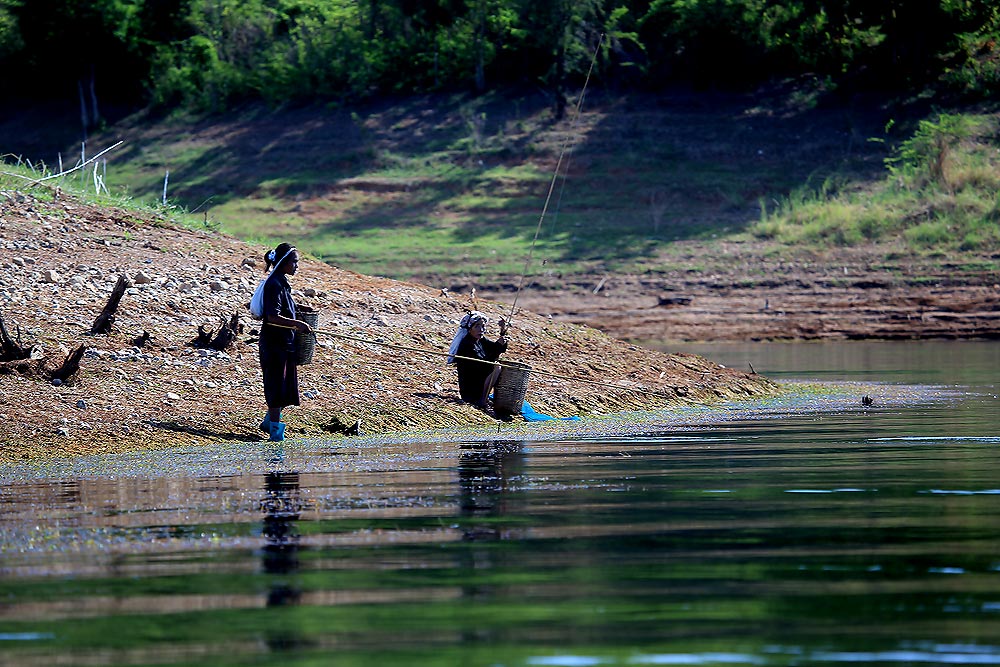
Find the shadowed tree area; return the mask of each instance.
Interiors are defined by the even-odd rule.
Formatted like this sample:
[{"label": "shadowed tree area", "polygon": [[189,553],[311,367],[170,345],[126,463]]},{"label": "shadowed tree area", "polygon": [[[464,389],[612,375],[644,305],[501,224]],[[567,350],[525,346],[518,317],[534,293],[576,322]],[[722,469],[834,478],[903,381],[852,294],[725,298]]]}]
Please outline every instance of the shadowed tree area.
[{"label": "shadowed tree area", "polygon": [[253,99],[277,105],[320,99],[343,102],[378,96],[464,90],[479,94],[517,84],[545,91],[557,120],[567,111],[567,92],[581,86],[596,52],[593,75],[600,85],[619,90],[652,90],[684,83],[703,89],[752,87],[771,80],[808,74],[847,94],[863,90],[913,90],[931,86],[970,96],[989,97],[1000,79],[997,37],[1000,32],[1000,15],[988,0],[834,0],[583,0],[386,0],[381,2],[289,0],[0,0],[0,64],[4,67],[6,93],[79,104],[85,127],[100,125],[103,103],[226,111]]}]

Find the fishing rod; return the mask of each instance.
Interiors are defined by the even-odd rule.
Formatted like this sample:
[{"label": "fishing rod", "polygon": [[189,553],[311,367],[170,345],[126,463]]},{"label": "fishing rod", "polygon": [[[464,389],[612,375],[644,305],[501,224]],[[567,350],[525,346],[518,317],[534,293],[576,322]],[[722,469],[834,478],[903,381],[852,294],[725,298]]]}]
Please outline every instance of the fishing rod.
[{"label": "fishing rod", "polygon": [[[508,325],[513,319],[516,304],[532,259],[537,240],[558,178],[560,169],[570,141],[575,132],[570,132],[564,140],[542,209],[532,242],[525,260],[524,268],[520,277],[507,321]],[[584,98],[599,52],[604,40],[605,35],[602,33],[591,61],[585,81],[575,108],[575,115],[571,130],[575,130],[578,124]],[[562,193],[561,188],[559,200],[561,203]]]},{"label": "fishing rod", "polygon": [[[318,334],[407,351],[430,355],[443,356],[493,365],[497,365],[503,368],[510,368],[524,371],[522,367],[498,361],[489,361],[477,358],[451,354],[447,352],[384,342],[320,329],[311,329],[311,333],[315,336]],[[559,379],[596,385],[627,391],[638,392],[646,394],[653,393],[658,393],[666,397],[687,400],[680,397],[671,397],[664,390],[653,388],[642,389],[624,386],[573,376],[543,371],[531,368],[529,372]],[[296,327],[267,323],[268,326],[291,329]]]}]

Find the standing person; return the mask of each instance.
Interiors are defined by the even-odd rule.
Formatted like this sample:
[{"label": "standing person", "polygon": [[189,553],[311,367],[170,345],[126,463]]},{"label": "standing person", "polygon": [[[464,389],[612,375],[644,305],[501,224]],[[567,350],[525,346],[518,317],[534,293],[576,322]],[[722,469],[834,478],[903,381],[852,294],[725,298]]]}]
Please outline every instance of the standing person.
[{"label": "standing person", "polygon": [[507,350],[506,325],[504,319],[499,320],[500,334],[495,342],[484,337],[489,319],[479,311],[472,311],[463,317],[449,349],[448,363],[456,363],[461,399],[480,408],[488,407],[488,398],[499,376],[501,368],[498,364],[483,363],[497,361],[500,355]]},{"label": "standing person", "polygon": [[264,396],[268,411],[260,428],[269,434],[271,441],[284,441],[285,425],[280,419],[283,407],[300,404],[296,362],[296,335],[311,335],[311,328],[306,322],[296,319],[296,308],[286,276],[296,274],[299,258],[296,248],[287,243],[282,243],[265,255],[266,268],[272,270],[263,287],[263,317],[259,342],[260,360],[263,377]]}]

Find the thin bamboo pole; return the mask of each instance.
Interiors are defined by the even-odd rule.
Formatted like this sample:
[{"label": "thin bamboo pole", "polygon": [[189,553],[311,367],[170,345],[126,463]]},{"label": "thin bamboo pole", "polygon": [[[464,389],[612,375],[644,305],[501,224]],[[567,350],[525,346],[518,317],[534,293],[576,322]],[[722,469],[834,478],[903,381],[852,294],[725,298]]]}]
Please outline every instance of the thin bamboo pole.
[{"label": "thin bamboo pole", "polygon": [[[312,329],[313,335],[318,334],[407,351],[430,355],[450,357],[505,367],[524,370],[510,364],[497,361],[488,361],[476,358],[450,354],[445,352],[390,343],[319,329]],[[641,388],[630,387],[592,380],[591,379],[543,371],[532,368],[530,372],[536,374],[565,380],[602,386],[627,391],[637,392],[645,394],[660,394],[668,398],[690,402],[694,402],[679,396],[671,396],[661,389],[651,388]],[[266,325],[291,329],[295,327],[269,323]]]}]

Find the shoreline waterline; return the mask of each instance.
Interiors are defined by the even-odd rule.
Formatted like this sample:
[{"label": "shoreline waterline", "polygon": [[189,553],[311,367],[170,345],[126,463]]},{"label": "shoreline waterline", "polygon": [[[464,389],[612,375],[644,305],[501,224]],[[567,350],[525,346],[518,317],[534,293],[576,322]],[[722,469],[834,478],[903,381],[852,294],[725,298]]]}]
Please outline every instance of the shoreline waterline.
[{"label": "shoreline waterline", "polygon": [[[451,456],[460,445],[535,441],[613,441],[675,431],[679,437],[730,423],[851,412],[875,411],[956,400],[965,394],[961,387],[844,381],[830,382],[779,380],[782,391],[773,397],[725,401],[714,404],[690,404],[654,410],[627,411],[587,416],[575,421],[501,422],[482,427],[464,427],[403,431],[375,435],[315,437],[293,437],[282,443],[263,441],[234,441],[186,446],[180,443],[125,451],[0,463],[0,482],[50,478],[153,477],[182,474],[219,476],[258,473],[290,467],[300,471],[359,470],[390,464],[392,460],[417,456]],[[867,406],[861,400],[868,395],[874,403]]]}]

